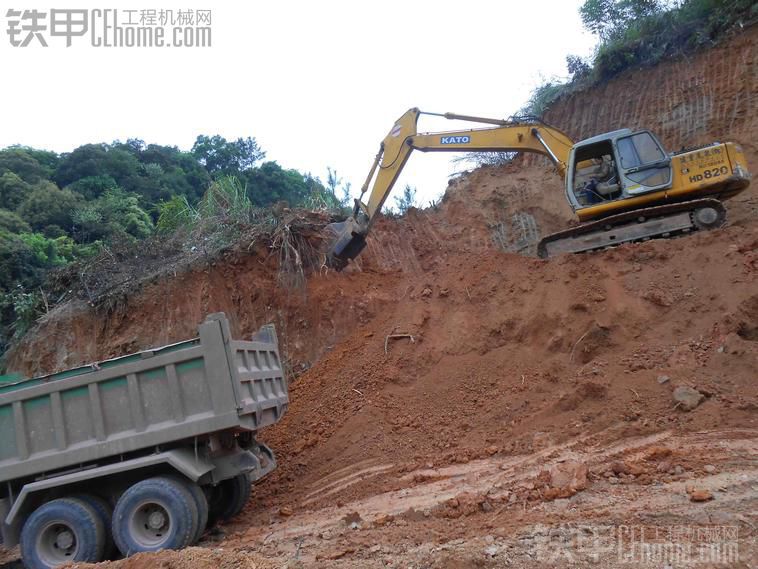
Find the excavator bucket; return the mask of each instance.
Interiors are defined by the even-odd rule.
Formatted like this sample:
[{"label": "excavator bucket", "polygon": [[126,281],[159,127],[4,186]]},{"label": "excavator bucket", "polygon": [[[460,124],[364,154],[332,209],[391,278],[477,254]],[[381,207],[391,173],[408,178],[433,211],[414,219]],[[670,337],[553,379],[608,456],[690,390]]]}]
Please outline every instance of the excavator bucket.
[{"label": "excavator bucket", "polygon": [[328,245],[326,256],[328,265],[338,271],[340,271],[347,265],[349,260],[357,257],[366,245],[365,232],[365,228],[352,217],[351,217],[342,222],[332,223],[326,226]]}]

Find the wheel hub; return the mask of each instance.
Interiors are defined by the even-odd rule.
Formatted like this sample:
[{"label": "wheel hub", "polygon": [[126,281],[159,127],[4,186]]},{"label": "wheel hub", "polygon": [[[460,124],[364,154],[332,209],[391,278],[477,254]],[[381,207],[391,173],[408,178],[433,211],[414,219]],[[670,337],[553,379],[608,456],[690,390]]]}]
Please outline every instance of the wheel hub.
[{"label": "wheel hub", "polygon": [[156,530],[160,529],[164,527],[166,523],[166,518],[162,511],[158,510],[151,512],[148,518],[148,525],[150,529]]},{"label": "wheel hub", "polygon": [[58,534],[56,539],[55,544],[59,549],[66,550],[72,547],[74,543],[74,537],[71,531],[66,529],[62,531]]},{"label": "wheel hub", "polygon": [[696,210],[694,214],[696,222],[702,227],[708,227],[714,225],[718,221],[719,217],[718,212],[714,208],[707,207]]}]

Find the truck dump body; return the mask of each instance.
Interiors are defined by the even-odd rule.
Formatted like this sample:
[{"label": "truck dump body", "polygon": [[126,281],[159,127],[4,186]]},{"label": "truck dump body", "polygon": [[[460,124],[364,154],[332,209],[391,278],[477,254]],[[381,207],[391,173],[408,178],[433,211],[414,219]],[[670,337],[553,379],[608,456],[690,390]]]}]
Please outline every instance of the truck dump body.
[{"label": "truck dump body", "polygon": [[0,483],[46,475],[88,463],[103,463],[134,451],[172,445],[182,440],[220,431],[255,431],[279,420],[288,406],[288,394],[273,327],[263,327],[252,341],[232,340],[227,319],[222,314],[210,316],[199,328],[199,338],[48,376],[0,386]]}]

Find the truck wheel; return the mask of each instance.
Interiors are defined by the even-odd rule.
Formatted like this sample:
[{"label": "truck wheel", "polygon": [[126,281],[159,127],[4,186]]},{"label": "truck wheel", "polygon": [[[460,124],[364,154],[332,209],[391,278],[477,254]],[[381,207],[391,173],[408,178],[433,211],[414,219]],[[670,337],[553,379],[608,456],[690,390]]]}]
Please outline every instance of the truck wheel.
[{"label": "truck wheel", "polygon": [[105,545],[103,557],[104,560],[109,560],[115,554],[115,544],[112,537],[111,529],[113,509],[107,500],[95,495],[82,493],[71,496],[73,498],[84,502],[93,508],[103,523],[105,530]]},{"label": "truck wheel", "polygon": [[249,476],[246,472],[229,479],[225,480],[219,483],[212,491],[210,502],[211,516],[212,520],[227,520],[239,514],[243,509],[250,497],[252,484]]},{"label": "truck wheel", "polygon": [[102,560],[105,546],[105,529],[101,519],[93,507],[80,500],[69,498],[53,500],[45,504],[32,513],[24,524],[21,535],[21,553],[24,565],[30,569],[49,569],[69,562],[98,562]]},{"label": "truck wheel", "polygon": [[168,477],[181,483],[193,496],[198,512],[198,528],[191,542],[193,544],[197,542],[202,536],[207,526],[209,517],[209,505],[205,494],[199,485],[180,475],[170,475]]},{"label": "truck wheel", "polygon": [[134,484],[122,495],[115,507],[112,524],[114,541],[123,555],[127,557],[139,552],[154,551],[165,549],[180,549],[189,545],[197,530],[199,519],[198,510],[193,497],[189,490],[181,482],[169,477],[154,477]]}]

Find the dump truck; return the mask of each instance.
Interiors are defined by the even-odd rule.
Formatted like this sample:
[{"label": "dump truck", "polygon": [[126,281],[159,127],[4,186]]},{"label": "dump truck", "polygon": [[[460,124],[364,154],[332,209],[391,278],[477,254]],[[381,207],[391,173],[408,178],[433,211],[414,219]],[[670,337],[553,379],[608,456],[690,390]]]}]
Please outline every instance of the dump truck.
[{"label": "dump truck", "polygon": [[273,325],[263,326],[251,340],[232,340],[228,319],[222,313],[210,315],[199,327],[198,338],[50,375],[0,385],[0,519],[4,546],[20,545],[23,563],[31,569],[46,569],[74,561],[97,562],[115,555],[187,547],[198,540],[211,520],[232,518],[244,508],[253,485],[276,467],[274,452],[255,438],[258,430],[280,421],[288,406],[288,386],[282,367]]}]

